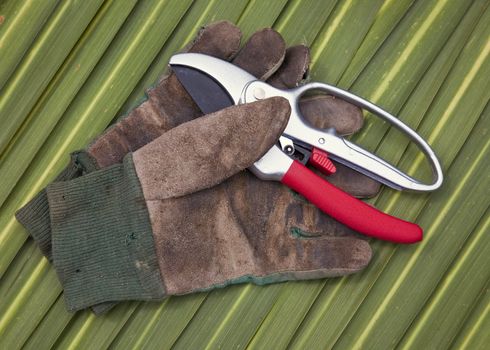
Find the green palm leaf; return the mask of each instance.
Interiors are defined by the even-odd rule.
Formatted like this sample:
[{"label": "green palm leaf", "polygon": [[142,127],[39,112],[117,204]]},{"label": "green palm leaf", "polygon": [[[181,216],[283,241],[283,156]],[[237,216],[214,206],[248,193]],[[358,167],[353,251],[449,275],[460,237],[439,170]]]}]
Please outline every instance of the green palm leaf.
[{"label": "green palm leaf", "polygon": [[[490,140],[489,133],[490,119],[490,10],[488,0],[459,1],[441,0],[327,0],[230,1],[180,0],[118,1],[114,0],[62,1],[5,0],[0,7],[0,349],[46,348],[209,348],[386,349],[455,348],[482,349],[490,343],[490,303],[488,290],[490,281]],[[166,68],[168,58],[192,38],[199,26],[224,18],[240,25],[245,37],[267,25],[279,30],[289,44],[307,43],[313,52],[312,79],[336,84],[368,98],[394,113],[429,140],[442,162],[447,177],[443,189],[428,195],[401,193],[387,189],[370,201],[384,211],[415,221],[425,228],[425,240],[415,246],[398,246],[378,241],[373,243],[374,257],[367,270],[351,277],[265,286],[238,285],[207,293],[171,298],[159,303],[123,302],[103,317],[96,317],[87,311],[69,315],[64,309],[62,290],[54,271],[13,217],[13,212],[51,181],[67,162],[67,153],[84,146],[116,118],[140,102],[144,92]],[[420,154],[402,135],[367,114],[366,125],[355,141],[417,176],[429,176]]]}]

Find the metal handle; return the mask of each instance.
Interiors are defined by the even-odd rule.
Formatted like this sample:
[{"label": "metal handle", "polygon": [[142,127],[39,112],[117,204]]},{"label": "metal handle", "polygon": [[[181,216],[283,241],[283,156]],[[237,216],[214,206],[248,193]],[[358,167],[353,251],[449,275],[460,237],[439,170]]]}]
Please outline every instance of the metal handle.
[{"label": "metal handle", "polygon": [[[326,84],[317,82],[313,82],[289,91],[289,95],[293,97],[290,101],[294,112],[300,119],[301,124],[311,130],[319,131],[310,127],[305,124],[298,107],[297,102],[301,96],[308,91],[313,90],[320,90],[344,100],[370,112],[393,125],[398,129],[409,137],[419,148],[429,160],[433,173],[434,181],[430,184],[425,184],[404,173],[375,155],[359,147],[348,141],[331,134],[326,135],[328,139],[337,138],[343,140],[344,146],[340,145],[338,140],[335,140],[339,147],[346,147],[340,155],[330,149],[326,149],[321,145],[315,145],[315,147],[323,148],[337,160],[390,186],[399,189],[406,189],[418,191],[431,191],[440,187],[443,181],[443,174],[439,161],[431,148],[423,138],[412,129],[401,121],[389,113],[378,106],[360,97],[342,89]],[[329,140],[325,140],[325,145],[328,141]],[[295,127],[299,126],[295,123]]]}]

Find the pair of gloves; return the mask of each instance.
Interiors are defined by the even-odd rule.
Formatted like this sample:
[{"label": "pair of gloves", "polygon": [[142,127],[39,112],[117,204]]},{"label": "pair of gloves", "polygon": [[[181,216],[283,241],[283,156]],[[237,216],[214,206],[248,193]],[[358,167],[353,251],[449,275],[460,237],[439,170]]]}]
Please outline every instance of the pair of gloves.
[{"label": "pair of gloves", "polygon": [[[90,308],[100,314],[122,300],[154,300],[244,282],[263,284],[288,280],[320,278],[349,274],[364,269],[371,257],[370,245],[354,232],[322,213],[315,207],[279,183],[260,180],[246,170],[276,143],[288,122],[290,107],[286,100],[279,97],[232,107],[204,116],[178,81],[171,72],[147,92],[147,100],[114,124],[84,150],[72,154],[71,162],[50,185],[16,213],[17,220],[23,224],[48,259],[53,263],[63,287],[68,311]],[[280,88],[294,88],[305,78],[309,63],[309,50],[303,45],[286,48],[285,42],[277,32],[267,28],[258,32],[240,49],[241,30],[229,22],[217,22],[202,29],[185,51],[203,53],[231,61],[260,79]],[[317,128],[333,127],[342,135],[356,132],[363,124],[362,114],[357,108],[343,101],[324,95],[305,97],[300,106],[305,117]],[[338,170],[329,180],[337,186],[359,197],[374,196],[380,187],[378,183],[339,165]]]}]

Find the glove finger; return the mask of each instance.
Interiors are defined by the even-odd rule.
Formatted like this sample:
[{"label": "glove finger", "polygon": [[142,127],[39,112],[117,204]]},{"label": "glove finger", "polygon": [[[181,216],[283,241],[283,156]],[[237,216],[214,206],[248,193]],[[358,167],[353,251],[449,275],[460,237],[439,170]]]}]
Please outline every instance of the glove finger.
[{"label": "glove finger", "polygon": [[156,140],[133,153],[133,160],[146,200],[158,200],[180,196],[214,186],[243,169],[249,167],[277,142],[287,123],[290,113],[290,105],[286,99],[279,97],[275,97],[261,101],[227,108],[188,123],[183,124],[167,132]]},{"label": "glove finger", "polygon": [[269,28],[266,28],[259,31],[255,32],[245,44],[232,61],[232,63],[245,70],[259,79],[265,80],[271,76],[282,64],[285,56],[286,49],[286,45],[284,40],[280,34],[274,30]]},{"label": "glove finger", "polygon": [[292,232],[295,236],[308,237],[331,236],[345,236],[356,237],[364,240],[366,237],[347,227],[328,215],[324,213],[315,206],[307,201],[305,198],[296,193],[292,195],[292,200],[287,209],[287,224],[286,222],[287,231]]},{"label": "glove finger", "polygon": [[293,88],[298,86],[300,82],[304,80],[308,71],[310,59],[310,55],[309,48],[304,45],[299,45],[287,48],[284,60],[281,65],[267,81],[271,85],[278,88],[283,89]]},{"label": "glove finger", "polygon": [[362,111],[358,107],[340,99],[327,95],[316,95],[302,98],[299,104],[300,109],[306,121],[314,127],[321,129],[334,128],[338,134],[343,136],[353,134],[362,128],[364,121]]},{"label": "glove finger", "polygon": [[371,198],[377,195],[380,189],[381,185],[379,182],[350,168],[338,163],[335,163],[337,170],[334,174],[328,176],[326,179],[335,186],[356,197],[361,198]]},{"label": "glove finger", "polygon": [[[335,128],[339,135],[349,135],[354,133],[361,129],[363,125],[363,117],[361,109],[354,105],[342,100],[329,95],[315,95],[313,96],[303,97],[299,103],[300,109],[307,122],[318,129]],[[310,54],[308,47],[299,45],[287,48],[284,61],[277,71],[266,81],[277,88],[286,89],[297,87],[304,80],[309,68]]]},{"label": "glove finger", "polygon": [[278,239],[273,242],[275,249],[269,250],[268,257],[263,266],[266,274],[275,274],[277,273],[286,275],[286,279],[313,279],[345,275],[357,272],[366,267],[371,259],[372,255],[372,251],[370,246],[367,241],[352,237],[330,237],[308,238],[294,238],[290,236],[286,238]]},{"label": "glove finger", "polygon": [[186,52],[200,53],[209,55],[226,60],[230,60],[238,51],[241,38],[241,33],[240,29],[229,21],[218,21],[202,28],[198,33],[193,41],[185,47],[183,51]]},{"label": "glove finger", "polygon": [[[299,106],[305,120],[306,120],[316,128],[323,129],[334,128],[339,135],[349,135],[361,129],[364,120],[361,110],[357,107],[343,100],[326,95],[317,95],[303,98],[300,102]],[[369,198],[375,196],[379,191],[380,187],[380,183],[356,171],[336,162],[337,172],[325,178],[331,183],[348,193],[356,197],[363,198]],[[317,175],[324,177],[319,171],[313,169]]]}]

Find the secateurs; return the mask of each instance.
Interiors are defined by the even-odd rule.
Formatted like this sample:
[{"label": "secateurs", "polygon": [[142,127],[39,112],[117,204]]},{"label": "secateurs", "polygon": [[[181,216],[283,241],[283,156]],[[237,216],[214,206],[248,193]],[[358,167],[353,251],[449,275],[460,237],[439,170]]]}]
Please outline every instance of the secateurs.
[{"label": "secateurs", "polygon": [[[374,104],[349,92],[324,83],[314,82],[287,91],[275,88],[230,63],[207,55],[191,53],[173,55],[169,63],[180,81],[199,107],[205,113],[210,113],[235,104],[248,103],[274,96],[281,96],[287,99],[291,106],[291,115],[285,130],[278,143],[273,147],[249,169],[261,179],[280,181],[303,196],[320,209],[340,222],[360,233],[380,239],[401,243],[412,243],[422,240],[422,229],[417,225],[386,214],[340,190],[306,167],[307,162],[328,174],[335,171],[335,166],[330,162],[330,158],[398,190],[431,191],[437,189],[442,184],[443,178],[441,167],[436,155],[422,137],[398,119]],[[301,96],[311,90],[321,91],[343,99],[368,111],[389,122],[407,135],[421,150],[429,160],[433,171],[434,178],[432,184],[425,184],[413,178],[371,153],[337,135],[334,129],[326,130],[315,129],[304,122],[297,103]]]}]

